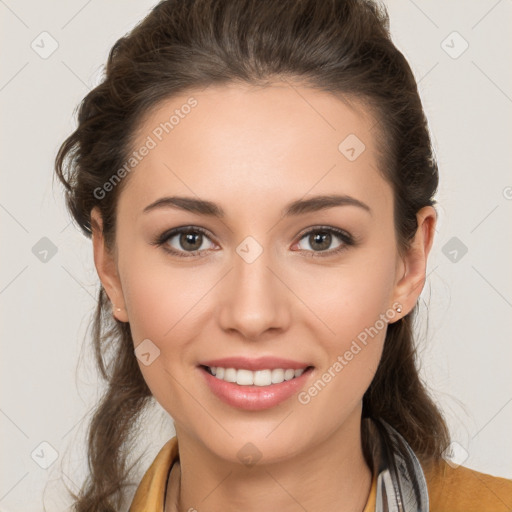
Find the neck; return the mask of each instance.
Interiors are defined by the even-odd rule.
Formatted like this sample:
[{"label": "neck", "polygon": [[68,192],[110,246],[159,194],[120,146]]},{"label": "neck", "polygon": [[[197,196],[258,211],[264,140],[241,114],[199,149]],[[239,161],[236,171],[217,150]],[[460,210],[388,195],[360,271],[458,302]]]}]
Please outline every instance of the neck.
[{"label": "neck", "polygon": [[367,502],[371,487],[372,473],[363,455],[361,437],[361,415],[349,418],[340,429],[327,438],[318,443],[312,441],[310,449],[275,463],[259,464],[249,467],[221,459],[208,452],[191,437],[177,429],[179,444],[180,462],[174,465],[168,483],[166,505],[166,512],[197,510],[201,512],[223,511],[232,512],[243,510],[247,512],[259,512],[263,510],[279,510],[285,512],[295,512],[301,508],[310,512],[362,512]]}]

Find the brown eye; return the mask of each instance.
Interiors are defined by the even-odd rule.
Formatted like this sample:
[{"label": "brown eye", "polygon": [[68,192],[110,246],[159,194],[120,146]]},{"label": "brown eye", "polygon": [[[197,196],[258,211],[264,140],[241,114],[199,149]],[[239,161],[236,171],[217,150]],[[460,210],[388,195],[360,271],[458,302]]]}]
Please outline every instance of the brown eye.
[{"label": "brown eye", "polygon": [[202,239],[203,235],[200,233],[190,232],[188,233],[183,233],[179,234],[179,239],[178,237],[179,245],[185,250],[189,251],[199,250],[202,244]]},{"label": "brown eye", "polygon": [[312,248],[317,249],[322,251],[328,249],[332,242],[332,234],[326,232],[317,232],[313,234],[308,235],[308,242]]},{"label": "brown eye", "polygon": [[[312,253],[308,256],[327,256],[337,254],[346,249],[350,246],[354,245],[354,239],[347,233],[338,229],[330,227],[322,228],[320,227],[303,234],[299,242],[305,240],[311,249],[303,248],[306,252]],[[341,241],[331,249],[331,247],[336,238]]]},{"label": "brown eye", "polygon": [[[161,246],[170,254],[181,257],[192,257],[209,249],[204,243],[207,240],[211,240],[206,231],[201,228],[190,226],[185,226],[166,231],[153,241],[154,245]],[[306,240],[310,248],[298,247],[308,256],[333,256],[357,244],[350,234],[342,230],[331,227],[318,227],[303,234],[299,240],[299,247],[302,240]],[[330,248],[337,238],[339,243],[334,248]]]},{"label": "brown eye", "polygon": [[204,242],[209,239],[205,231],[200,228],[187,226],[173,229],[165,232],[154,241],[154,245],[161,246],[168,252],[174,255],[186,257],[195,255],[194,253],[208,249],[208,246]]}]

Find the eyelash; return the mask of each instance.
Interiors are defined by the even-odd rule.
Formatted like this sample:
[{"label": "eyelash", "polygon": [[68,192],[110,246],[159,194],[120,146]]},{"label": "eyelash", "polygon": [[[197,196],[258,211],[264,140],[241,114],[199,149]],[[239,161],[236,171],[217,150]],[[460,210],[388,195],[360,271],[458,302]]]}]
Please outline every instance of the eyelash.
[{"label": "eyelash", "polygon": [[[319,226],[305,232],[300,235],[299,242],[308,235],[315,233],[328,233],[336,235],[341,239],[342,243],[339,247],[328,251],[306,251],[306,257],[325,257],[337,255],[346,250],[351,246],[357,245],[356,240],[348,233],[340,229],[327,226]],[[202,250],[190,251],[177,251],[165,246],[168,241],[175,236],[184,233],[200,233],[209,238],[207,231],[202,228],[194,226],[183,226],[166,231],[154,239],[151,244],[162,248],[167,252],[173,255],[186,258],[195,256]]]}]

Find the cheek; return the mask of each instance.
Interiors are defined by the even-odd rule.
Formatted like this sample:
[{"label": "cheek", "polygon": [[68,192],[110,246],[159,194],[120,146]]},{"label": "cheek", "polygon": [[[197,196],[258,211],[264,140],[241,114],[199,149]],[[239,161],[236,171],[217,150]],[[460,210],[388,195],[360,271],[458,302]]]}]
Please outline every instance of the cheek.
[{"label": "cheek", "polygon": [[204,278],[200,283],[197,272],[185,267],[181,268],[175,263],[167,265],[163,249],[140,247],[134,242],[130,248],[125,250],[122,268],[123,278],[123,291],[135,345],[145,338],[153,339],[157,344],[162,343],[166,340],[178,340],[183,338],[176,334],[194,313],[194,309],[205,292]]},{"label": "cheek", "polygon": [[187,395],[180,384],[190,378],[191,361],[195,360],[192,354],[196,340],[201,338],[201,330],[204,325],[203,309],[208,302],[205,296],[215,283],[215,279],[211,283],[206,279],[209,275],[185,267],[181,268],[165,264],[165,259],[148,252],[135,250],[124,252],[130,256],[124,258],[122,269],[123,273],[123,288],[133,341],[136,349],[144,340],[151,340],[150,347],[156,347],[155,352],[159,355],[147,366],[138,362],[144,378],[156,400],[168,410],[180,410],[186,405]]},{"label": "cheek", "polygon": [[388,322],[383,304],[383,296],[378,297],[374,288],[364,288],[359,284],[350,296],[336,302],[328,313],[324,308],[324,320],[334,334],[324,334],[316,338],[322,346],[324,356],[316,375],[310,386],[297,396],[299,407],[309,418],[323,418],[323,428],[327,431],[334,429],[345,421],[350,413],[358,406],[375,375],[381,358]]},{"label": "cheek", "polygon": [[190,409],[190,397],[183,389],[183,382],[190,378],[190,360],[189,349],[193,347],[193,340],[197,338],[195,331],[198,302],[204,293],[204,284],[198,288],[192,280],[186,277],[192,273],[162,265],[155,265],[139,262],[134,258],[132,262],[133,266],[127,265],[125,286],[127,307],[131,332],[135,348],[144,341],[153,350],[158,354],[150,364],[145,366],[139,359],[139,364],[143,377],[155,398],[173,417],[179,418],[183,412]]},{"label": "cheek", "polygon": [[[299,398],[299,402],[308,407],[311,414],[318,415],[332,414],[338,420],[360,401],[371,382],[379,364],[386,334],[388,323],[395,315],[390,299],[394,275],[394,261],[392,253],[387,257],[384,251],[377,253],[360,254],[359,262],[341,267],[331,274],[328,285],[324,287],[309,287],[312,308],[322,321],[317,318],[311,321],[309,328],[317,333],[316,339],[322,346],[325,357],[314,384]],[[317,283],[321,282],[319,273]]]},{"label": "cheek", "polygon": [[[332,336],[323,336],[324,339],[330,339],[332,348],[340,350],[350,345],[351,340],[359,338],[364,341],[365,333],[370,329],[374,334],[374,327],[385,336],[386,323],[381,318],[388,320],[394,317],[395,313],[391,308],[392,304],[391,298],[393,290],[395,261],[392,252],[387,257],[384,251],[361,251],[353,260],[335,269],[330,269],[328,276],[325,269],[318,270],[316,275],[309,282],[307,293],[310,301],[311,308],[325,325],[324,332]],[[323,286],[318,285],[325,282]]]}]

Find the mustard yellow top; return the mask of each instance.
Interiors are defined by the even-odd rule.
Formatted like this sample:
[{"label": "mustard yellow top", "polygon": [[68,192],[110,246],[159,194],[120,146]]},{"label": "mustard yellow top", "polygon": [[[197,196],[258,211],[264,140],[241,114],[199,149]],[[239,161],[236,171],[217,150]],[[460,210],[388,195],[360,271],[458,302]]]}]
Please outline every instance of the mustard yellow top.
[{"label": "mustard yellow top", "polygon": [[[429,496],[430,512],[512,512],[512,479],[498,477],[476,471],[463,466],[453,467],[444,460],[440,465],[429,471],[424,469]],[[167,480],[172,466],[179,458],[177,439],[175,435],[164,445],[144,475],[135,493],[129,512],[164,512],[164,499],[167,486]],[[370,493],[363,512],[375,512],[377,478],[374,472]]]}]

